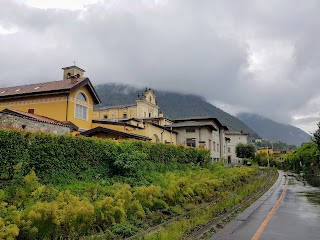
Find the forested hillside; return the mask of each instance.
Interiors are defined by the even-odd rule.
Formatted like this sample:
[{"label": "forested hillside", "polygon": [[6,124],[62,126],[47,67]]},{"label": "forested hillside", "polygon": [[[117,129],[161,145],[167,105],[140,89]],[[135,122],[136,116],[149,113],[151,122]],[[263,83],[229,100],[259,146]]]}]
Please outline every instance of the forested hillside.
[{"label": "forested hillside", "polygon": [[300,147],[301,143],[309,142],[311,137],[310,135],[298,128],[290,125],[281,124],[273,121],[264,117],[254,114],[242,113],[237,116],[249,126],[263,138],[273,140],[280,141],[292,145],[292,144]]},{"label": "forested hillside", "polygon": [[[240,120],[207,102],[203,97],[196,95],[154,90],[157,97],[158,105],[160,106],[160,110],[164,112],[165,116],[171,119],[187,117],[202,116],[212,116],[218,118],[223,124],[228,126],[232,130],[242,131],[250,134],[251,137],[256,138],[260,137],[253,130]],[[108,106],[126,104],[134,103],[139,93],[141,94],[145,89],[137,89],[131,86],[111,83],[95,86],[95,88],[102,101],[101,107],[104,106]]]}]

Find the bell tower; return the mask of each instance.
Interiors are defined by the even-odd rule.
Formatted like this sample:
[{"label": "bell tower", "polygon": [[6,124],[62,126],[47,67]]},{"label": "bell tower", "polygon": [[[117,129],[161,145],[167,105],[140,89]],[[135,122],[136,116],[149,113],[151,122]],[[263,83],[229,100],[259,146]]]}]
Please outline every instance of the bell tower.
[{"label": "bell tower", "polygon": [[74,65],[75,66],[71,66],[62,68],[64,70],[63,73],[63,80],[74,78],[82,78],[84,74],[85,70],[82,69]]}]

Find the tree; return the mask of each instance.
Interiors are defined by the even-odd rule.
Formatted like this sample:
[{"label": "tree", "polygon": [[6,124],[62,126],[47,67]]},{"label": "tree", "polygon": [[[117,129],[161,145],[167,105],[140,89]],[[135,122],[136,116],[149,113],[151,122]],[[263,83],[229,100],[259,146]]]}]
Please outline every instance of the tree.
[{"label": "tree", "polygon": [[318,128],[313,134],[314,140],[313,138],[314,142],[317,144],[319,151],[320,149],[320,122],[317,124]]},{"label": "tree", "polygon": [[247,144],[239,143],[236,147],[236,153],[237,157],[242,158],[247,158],[254,159],[255,155],[256,148],[255,147],[253,144]]}]

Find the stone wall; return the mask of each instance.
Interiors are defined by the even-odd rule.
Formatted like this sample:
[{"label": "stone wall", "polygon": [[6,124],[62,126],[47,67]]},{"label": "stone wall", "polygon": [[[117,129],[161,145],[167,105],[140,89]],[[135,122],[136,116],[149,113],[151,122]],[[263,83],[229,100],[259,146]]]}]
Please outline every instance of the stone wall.
[{"label": "stone wall", "polygon": [[12,115],[1,113],[0,114],[0,128],[11,129],[18,129],[35,132],[36,131],[46,132],[50,133],[59,134],[66,134],[70,133],[70,128],[68,127],[56,125],[48,123],[31,120],[24,118]]}]

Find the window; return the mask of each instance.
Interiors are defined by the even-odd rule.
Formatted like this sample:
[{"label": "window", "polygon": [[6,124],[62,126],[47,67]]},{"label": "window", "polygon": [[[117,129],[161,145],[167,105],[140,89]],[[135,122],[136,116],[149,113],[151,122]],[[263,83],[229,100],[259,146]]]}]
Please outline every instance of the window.
[{"label": "window", "polygon": [[123,118],[127,118],[127,114],[125,112],[123,115]]},{"label": "window", "polygon": [[186,144],[187,146],[196,147],[196,142],[194,138],[189,138],[187,139],[186,140]]},{"label": "window", "polygon": [[87,120],[87,108],[81,105],[77,104],[76,105],[76,112],[75,117],[79,119],[86,120]]},{"label": "window", "polygon": [[71,73],[68,73],[67,75],[67,79],[70,79],[71,77]]},{"label": "window", "polygon": [[87,102],[87,100],[86,96],[82,93],[78,93],[76,96],[76,99],[81,101],[79,102],[78,100],[75,107],[75,118],[81,119],[83,120],[87,120],[87,107],[85,106]]},{"label": "window", "polygon": [[212,143],[210,139],[209,140],[209,148],[211,151],[212,147]]},{"label": "window", "polygon": [[231,148],[229,146],[228,148],[228,153],[232,152],[231,151]]},{"label": "window", "polygon": [[150,95],[149,100],[151,103],[152,101],[152,97]]},{"label": "window", "polygon": [[106,119],[108,119],[108,115],[106,113],[103,117]]},{"label": "window", "polygon": [[186,128],[186,132],[195,132],[195,128]]},{"label": "window", "polygon": [[219,144],[217,144],[217,152],[220,152],[219,148]]},{"label": "window", "polygon": [[35,113],[35,109],[28,109],[28,113],[34,114]]},{"label": "window", "polygon": [[86,102],[87,102],[87,98],[86,97],[83,93],[78,93],[76,98],[79,100]]},{"label": "window", "polygon": [[213,151],[216,151],[216,144],[213,140]]}]

